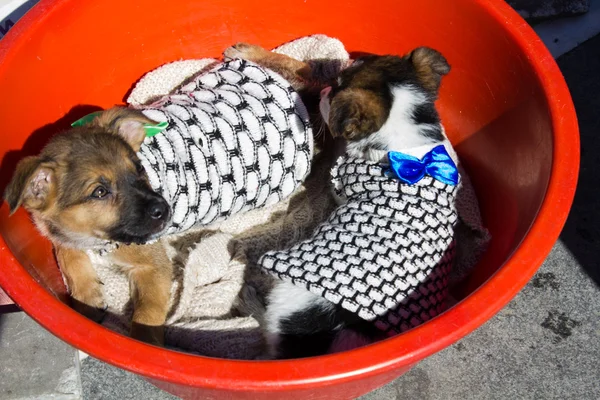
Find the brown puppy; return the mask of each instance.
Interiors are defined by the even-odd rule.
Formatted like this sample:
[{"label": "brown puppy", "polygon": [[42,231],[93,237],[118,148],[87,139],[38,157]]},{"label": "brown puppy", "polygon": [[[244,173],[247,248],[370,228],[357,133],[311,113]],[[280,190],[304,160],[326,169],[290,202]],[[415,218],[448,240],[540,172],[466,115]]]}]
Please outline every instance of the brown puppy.
[{"label": "brown puppy", "polygon": [[[111,242],[143,243],[162,230],[169,218],[170,210],[164,199],[151,190],[136,153],[145,137],[142,123],[153,123],[138,112],[126,109],[114,109],[106,112],[90,126],[74,128],[54,137],[38,156],[25,158],[19,163],[12,179],[4,194],[12,213],[20,206],[28,210],[41,233],[53,242],[58,262],[74,302],[74,308],[95,320],[100,320],[105,306],[100,283],[86,250],[104,251]],[[127,274],[130,280],[134,311],[131,333],[134,338],[157,344],[163,341],[162,327],[166,317],[171,284],[172,266],[160,242],[154,244],[119,246],[106,254],[110,262]]]}]

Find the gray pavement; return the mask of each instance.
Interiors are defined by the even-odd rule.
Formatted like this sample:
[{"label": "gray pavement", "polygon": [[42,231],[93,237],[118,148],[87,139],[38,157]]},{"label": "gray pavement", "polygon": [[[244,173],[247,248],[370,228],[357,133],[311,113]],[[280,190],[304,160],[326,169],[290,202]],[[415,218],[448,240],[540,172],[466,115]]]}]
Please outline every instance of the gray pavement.
[{"label": "gray pavement", "polygon": [[[600,110],[600,35],[557,59],[572,92],[580,123],[582,147],[582,159],[580,181],[573,209],[560,239],[535,277],[513,301],[481,328],[454,345],[424,360],[409,372],[390,384],[361,398],[365,400],[418,399],[600,399],[600,264],[597,257],[600,239],[600,198],[597,194],[600,185]],[[0,362],[0,399],[77,399],[94,400],[153,399],[174,399],[138,377],[88,357],[79,360],[74,350],[49,334],[22,313],[0,315],[0,360],[11,360]]]},{"label": "gray pavement", "polygon": [[59,340],[22,312],[0,315],[0,399],[34,399],[51,398],[59,400],[76,400],[82,398],[77,372],[78,364],[76,358],[78,352],[67,344]]}]

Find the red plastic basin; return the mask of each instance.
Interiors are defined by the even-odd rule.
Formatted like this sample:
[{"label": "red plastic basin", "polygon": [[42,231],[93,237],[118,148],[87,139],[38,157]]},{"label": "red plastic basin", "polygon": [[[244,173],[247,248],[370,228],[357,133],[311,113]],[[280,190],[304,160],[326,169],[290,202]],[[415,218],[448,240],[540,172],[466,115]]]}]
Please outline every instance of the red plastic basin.
[{"label": "red plastic basin", "polygon": [[553,58],[527,24],[501,0],[404,1],[382,0],[370,3],[356,0],[263,0],[259,1],[223,0],[190,1],[180,0],[43,0],[0,41],[0,104],[2,172],[1,185],[5,185],[19,157],[37,152],[50,135],[89,111],[86,107],[69,112],[76,105],[110,106],[122,102],[131,85],[144,73],[164,63],[182,58],[217,57],[225,47],[241,40],[272,47],[304,35],[322,33],[341,39],[350,51],[400,54],[422,44],[441,50],[453,68],[443,83],[439,106],[447,131],[471,176],[480,199],[484,219],[493,236],[490,248],[459,294],[463,301],[437,318],[395,338],[342,354],[291,361],[251,362],[205,358],[153,347],[116,334],[82,317],[64,304],[65,290],[48,243],[38,235],[23,210],[8,219],[6,204],[0,210],[0,284],[22,309],[59,338],[103,361],[144,376],[159,386],[186,398],[301,399],[353,398],[391,381],[421,360],[468,334],[501,309],[527,282],[547,256],[566,219],[575,190],[579,161],[578,125],[569,92]]}]

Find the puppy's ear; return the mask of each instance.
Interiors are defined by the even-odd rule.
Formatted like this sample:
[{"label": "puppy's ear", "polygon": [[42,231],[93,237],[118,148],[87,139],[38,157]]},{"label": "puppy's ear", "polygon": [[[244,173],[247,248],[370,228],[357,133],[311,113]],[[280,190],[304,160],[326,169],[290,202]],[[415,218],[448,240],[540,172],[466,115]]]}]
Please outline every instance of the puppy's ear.
[{"label": "puppy's ear", "polygon": [[105,111],[93,121],[99,126],[109,130],[119,135],[132,147],[134,151],[138,151],[146,136],[146,132],[144,128],[144,124],[156,125],[157,123],[147,117],[140,111],[122,107],[115,107]]},{"label": "puppy's ear", "polygon": [[25,158],[18,163],[16,170],[11,181],[5,190],[4,194],[4,198],[9,205],[11,215],[21,205],[30,210],[39,210],[44,208],[55,184],[55,172],[52,163],[47,162],[43,163],[39,157],[30,156]]},{"label": "puppy's ear", "polygon": [[450,66],[444,56],[439,52],[433,49],[426,47],[419,47],[411,52],[408,56],[416,71],[418,78],[426,89],[437,95],[442,76],[446,75],[450,70]]},{"label": "puppy's ear", "polygon": [[347,89],[334,96],[331,102],[329,118],[329,127],[333,137],[341,136],[349,140],[359,140],[364,137],[379,130],[389,115],[389,109],[380,97],[369,91],[361,89]]}]

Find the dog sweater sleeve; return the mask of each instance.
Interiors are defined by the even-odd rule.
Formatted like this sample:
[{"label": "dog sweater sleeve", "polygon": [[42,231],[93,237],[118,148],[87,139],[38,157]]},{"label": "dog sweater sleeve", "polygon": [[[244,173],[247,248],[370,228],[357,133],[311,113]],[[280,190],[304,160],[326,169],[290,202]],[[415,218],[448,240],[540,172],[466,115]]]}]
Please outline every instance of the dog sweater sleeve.
[{"label": "dog sweater sleeve", "polygon": [[347,201],[332,213],[328,220],[318,227],[313,237],[286,250],[268,252],[259,261],[259,265],[280,278],[294,283],[356,314],[363,319],[374,322],[377,327],[389,334],[399,333],[430,319],[443,310],[448,278],[454,253],[453,230],[458,217],[453,203],[458,185],[447,185],[428,176],[411,185],[403,183],[378,164],[356,159],[342,157],[333,169],[332,175],[336,189]]},{"label": "dog sweater sleeve", "polygon": [[293,193],[309,173],[313,147],[313,138],[307,111],[298,94],[287,81],[277,74],[247,61],[235,60],[219,65],[181,88],[176,92],[143,109],[145,115],[158,122],[168,121],[168,128],[163,132],[146,139],[138,154],[149,178],[151,186],[167,200],[173,212],[172,222],[166,233],[181,232],[195,226],[206,225],[233,214],[276,203]]}]

